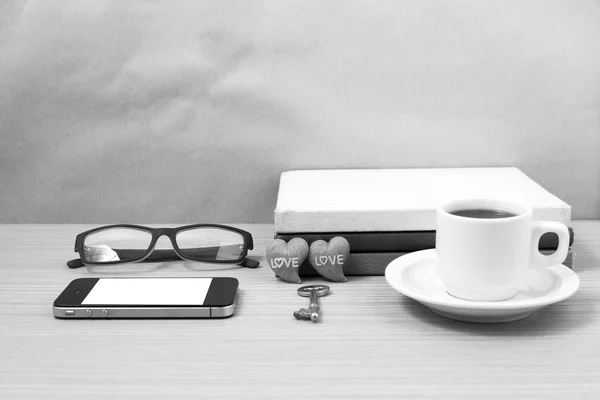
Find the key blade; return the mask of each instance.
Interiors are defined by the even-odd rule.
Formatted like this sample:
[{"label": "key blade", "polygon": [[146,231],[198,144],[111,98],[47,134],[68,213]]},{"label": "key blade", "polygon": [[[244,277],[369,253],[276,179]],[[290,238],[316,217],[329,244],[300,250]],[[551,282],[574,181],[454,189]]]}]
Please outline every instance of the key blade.
[{"label": "key blade", "polygon": [[318,321],[319,316],[319,312],[320,308],[319,303],[319,297],[316,291],[312,291],[310,297],[310,319],[314,322]]},{"label": "key blade", "polygon": [[303,320],[310,320],[311,318],[311,314],[305,309],[300,309],[302,310],[295,311],[293,314],[296,319]]}]

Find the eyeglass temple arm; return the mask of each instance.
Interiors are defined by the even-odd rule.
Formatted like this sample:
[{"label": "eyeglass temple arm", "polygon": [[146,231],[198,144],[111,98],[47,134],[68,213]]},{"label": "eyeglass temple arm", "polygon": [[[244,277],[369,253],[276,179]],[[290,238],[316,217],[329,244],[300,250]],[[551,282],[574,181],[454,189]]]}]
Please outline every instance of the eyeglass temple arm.
[{"label": "eyeglass temple arm", "polygon": [[84,265],[81,259],[77,258],[79,259],[74,259],[67,262],[67,266],[72,269],[83,267]]},{"label": "eyeglass temple arm", "polygon": [[246,258],[241,262],[238,264],[244,267],[253,269],[258,267],[260,266],[260,262],[256,260],[248,258]]}]

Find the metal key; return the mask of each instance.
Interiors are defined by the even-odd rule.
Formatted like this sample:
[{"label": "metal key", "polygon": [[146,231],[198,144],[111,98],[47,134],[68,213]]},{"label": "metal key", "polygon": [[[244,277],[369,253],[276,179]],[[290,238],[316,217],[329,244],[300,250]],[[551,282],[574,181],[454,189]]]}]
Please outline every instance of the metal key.
[{"label": "metal key", "polygon": [[319,297],[325,296],[330,293],[330,287],[326,285],[310,285],[301,287],[297,291],[298,295],[304,297],[310,297],[310,304],[309,309],[302,308],[294,313],[294,317],[298,319],[309,319],[314,322],[318,321],[320,308],[319,301]]}]

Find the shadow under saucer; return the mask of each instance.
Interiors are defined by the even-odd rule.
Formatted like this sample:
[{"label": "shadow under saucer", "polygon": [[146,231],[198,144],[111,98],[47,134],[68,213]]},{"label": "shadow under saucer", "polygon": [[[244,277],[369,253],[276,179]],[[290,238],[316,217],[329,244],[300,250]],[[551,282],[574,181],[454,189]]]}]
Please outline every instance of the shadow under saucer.
[{"label": "shadow under saucer", "polygon": [[[485,336],[550,336],[576,330],[593,322],[597,317],[597,309],[594,305],[594,299],[585,299],[584,293],[577,293],[570,299],[564,302],[554,304],[530,313],[510,322],[490,323],[483,323],[467,322],[455,319],[454,316],[444,316],[434,311],[414,300],[403,296],[399,296],[398,307],[401,311],[428,325],[459,332]],[[585,312],[586,318],[582,318],[582,312],[574,313],[572,304],[575,300],[579,304],[585,304]]]}]

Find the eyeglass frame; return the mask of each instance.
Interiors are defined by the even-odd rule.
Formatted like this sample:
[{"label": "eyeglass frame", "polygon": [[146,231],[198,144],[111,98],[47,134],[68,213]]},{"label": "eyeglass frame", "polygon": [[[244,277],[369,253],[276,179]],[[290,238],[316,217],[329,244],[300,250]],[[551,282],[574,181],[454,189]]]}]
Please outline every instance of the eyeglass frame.
[{"label": "eyeglass frame", "polygon": [[[77,235],[75,241],[74,251],[79,254],[80,258],[67,262],[67,266],[73,269],[82,267],[88,265],[109,265],[140,262],[146,259],[156,252],[161,252],[165,250],[155,250],[156,243],[161,236],[165,235],[170,239],[173,249],[166,250],[171,256],[173,250],[177,256],[183,260],[211,263],[226,264],[240,264],[245,267],[254,268],[260,266],[258,261],[247,258],[248,250],[253,250],[253,240],[252,235],[248,232],[238,228],[230,226],[218,224],[195,224],[172,228],[153,228],[141,225],[127,224],[114,224],[99,227],[88,230]],[[103,261],[89,261],[85,259],[84,246],[85,239],[88,235],[104,230],[114,228],[124,228],[135,229],[147,232],[152,235],[150,242],[145,254],[140,258],[133,260]],[[233,232],[240,234],[243,239],[243,249],[239,258],[232,260],[199,260],[183,256],[176,240],[176,236],[179,232],[198,228],[215,228]]]}]

